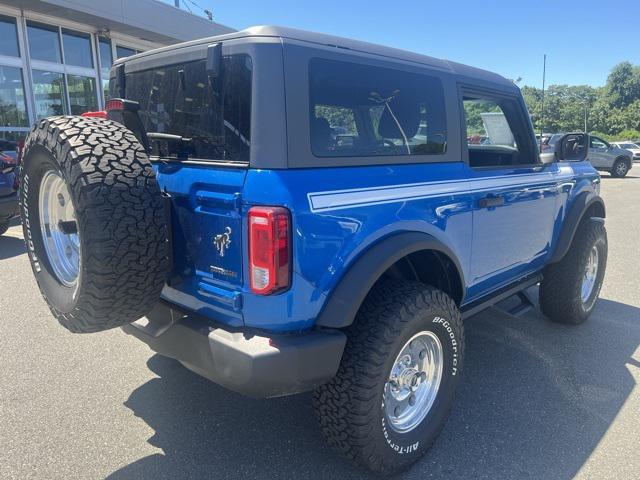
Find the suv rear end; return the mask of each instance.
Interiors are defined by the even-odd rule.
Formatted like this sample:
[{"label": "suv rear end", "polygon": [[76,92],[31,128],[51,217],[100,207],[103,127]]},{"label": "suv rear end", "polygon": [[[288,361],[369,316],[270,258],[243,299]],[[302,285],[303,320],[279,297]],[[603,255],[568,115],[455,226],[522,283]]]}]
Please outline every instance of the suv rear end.
[{"label": "suv rear end", "polygon": [[[147,318],[123,328],[163,354],[180,359],[186,366],[227,387],[254,396],[271,396],[308,390],[332,377],[337,370],[346,337],[339,331],[310,331],[314,321],[307,297],[311,288],[295,268],[295,252],[300,242],[295,233],[298,221],[290,187],[278,175],[287,165],[287,157],[282,43],[275,37],[232,38],[216,44],[191,44],[132,57],[113,66],[110,96],[139,103],[137,115],[142,125],[138,135],[147,137],[157,178],[170,210],[171,272],[162,293],[162,302]],[[211,72],[210,58],[216,49],[221,53],[217,73]]]}]

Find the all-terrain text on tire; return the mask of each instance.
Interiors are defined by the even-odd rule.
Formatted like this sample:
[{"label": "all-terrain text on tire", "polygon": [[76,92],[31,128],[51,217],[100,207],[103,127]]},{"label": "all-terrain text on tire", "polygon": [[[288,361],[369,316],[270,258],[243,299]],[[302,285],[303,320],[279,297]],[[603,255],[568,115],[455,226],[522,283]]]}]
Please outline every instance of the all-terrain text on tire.
[{"label": "all-terrain text on tire", "polygon": [[73,332],[95,332],[120,326],[144,316],[158,300],[168,269],[167,227],[161,193],[145,151],[131,132],[121,124],[101,119],[74,117],[55,117],[39,121],[26,138],[21,181],[21,203],[24,235],[32,268],[39,287],[52,312],[62,325]]},{"label": "all-terrain text on tire", "polygon": [[423,455],[430,446],[444,425],[453,402],[455,390],[462,371],[464,348],[464,333],[460,314],[454,301],[443,292],[420,283],[384,279],[371,291],[360,310],[353,325],[347,329],[347,344],[337,376],[314,392],[314,405],[321,428],[330,445],[367,468],[379,473],[390,473],[409,466]]}]

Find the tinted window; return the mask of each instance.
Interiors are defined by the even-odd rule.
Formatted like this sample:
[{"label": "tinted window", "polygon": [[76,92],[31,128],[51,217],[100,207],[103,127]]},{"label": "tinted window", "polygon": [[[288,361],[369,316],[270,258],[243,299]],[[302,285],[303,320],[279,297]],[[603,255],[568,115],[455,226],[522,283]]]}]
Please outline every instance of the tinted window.
[{"label": "tinted window", "polygon": [[446,151],[446,121],[442,85],[438,78],[402,71],[351,63],[314,59],[310,65],[310,127],[312,152],[317,156],[324,157],[399,155],[418,155],[441,154]]},{"label": "tinted window", "polygon": [[249,162],[252,66],[249,56],[237,55],[223,58],[222,75],[215,79],[209,79],[205,70],[207,63],[203,60],[128,74],[126,78],[126,98],[140,102],[140,115],[147,132],[163,133],[181,136],[184,140],[152,140],[153,154],[161,156]]},{"label": "tinted window", "polygon": [[62,29],[63,35],[64,59],[66,64],[90,68],[93,68],[93,60],[91,50],[91,44],[89,36],[84,34],[70,31]]},{"label": "tinted window", "polygon": [[599,138],[597,137],[593,137],[592,135],[591,140],[591,148],[607,148],[607,146],[605,142]]},{"label": "tinted window", "polygon": [[527,137],[527,130],[521,121],[518,104],[515,100],[504,98],[485,98],[480,97],[464,97],[463,101],[465,118],[467,130],[467,142],[470,167],[497,167],[535,163]]},{"label": "tinted window", "polygon": [[58,29],[57,27],[52,27],[29,22],[27,26],[30,55],[32,59],[61,63],[61,56]]},{"label": "tinted window", "polygon": [[0,16],[0,55],[12,56],[19,57],[19,50],[18,45],[16,24],[15,19]]}]

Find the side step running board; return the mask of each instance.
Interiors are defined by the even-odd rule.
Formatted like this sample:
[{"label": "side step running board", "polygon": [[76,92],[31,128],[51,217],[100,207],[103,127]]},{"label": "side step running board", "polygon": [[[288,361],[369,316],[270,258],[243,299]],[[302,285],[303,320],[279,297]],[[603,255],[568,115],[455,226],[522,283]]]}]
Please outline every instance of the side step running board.
[{"label": "side step running board", "polygon": [[465,319],[474,315],[485,309],[490,307],[512,296],[517,295],[522,303],[507,313],[515,315],[521,315],[533,307],[534,303],[528,294],[525,290],[530,287],[539,283],[543,279],[542,274],[535,274],[535,275],[527,277],[515,283],[502,288],[485,298],[475,301],[462,307],[462,318]]}]

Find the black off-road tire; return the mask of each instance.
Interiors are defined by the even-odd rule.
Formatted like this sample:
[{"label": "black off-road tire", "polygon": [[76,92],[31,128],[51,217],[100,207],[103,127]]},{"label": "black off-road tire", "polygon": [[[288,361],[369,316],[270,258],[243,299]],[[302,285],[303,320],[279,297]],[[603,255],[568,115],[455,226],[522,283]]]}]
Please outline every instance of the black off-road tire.
[{"label": "black off-road tire", "polygon": [[618,178],[622,178],[626,176],[629,170],[629,163],[626,159],[622,158],[618,158],[614,163],[610,173],[612,177]]},{"label": "black off-road tire", "polygon": [[10,225],[9,221],[5,221],[7,222],[1,222],[0,225],[0,235],[1,235],[5,234],[8,230]]},{"label": "black off-road tire", "polygon": [[[358,313],[354,323],[346,330],[348,341],[336,378],[314,391],[313,403],[323,434],[332,447],[371,471],[382,474],[389,474],[406,469],[427,451],[445,424],[461,373],[465,339],[460,313],[452,299],[443,292],[420,283],[400,280],[384,280],[374,287]],[[400,351],[407,341],[420,331],[434,332],[443,347],[443,368],[442,379],[434,403],[426,416],[414,429],[404,433],[398,433],[390,427],[385,413],[383,392],[392,367]]]},{"label": "black off-road tire", "polygon": [[[45,119],[34,126],[26,139],[21,174],[21,206],[24,236],[33,271],[39,287],[53,314],[63,326],[73,332],[84,333],[102,331],[127,324],[147,314],[158,300],[168,271],[168,241],[163,199],[148,157],[133,133],[119,123],[100,119],[64,116]],[[47,171],[53,171],[62,178],[67,187],[75,212],[80,248],[79,272],[74,286],[68,286],[60,281],[50,263],[44,246],[39,213],[40,184]]]},{"label": "black off-road tire", "polygon": [[[600,292],[605,274],[608,248],[606,231],[603,222],[598,220],[585,219],[579,226],[569,250],[562,260],[546,267],[543,273],[544,278],[540,285],[539,294],[539,301],[542,312],[551,320],[558,323],[578,325],[586,320],[594,308]],[[583,279],[591,250],[595,246],[598,250],[598,270],[596,276],[596,283],[590,295],[585,302],[581,299],[581,291]]]}]

